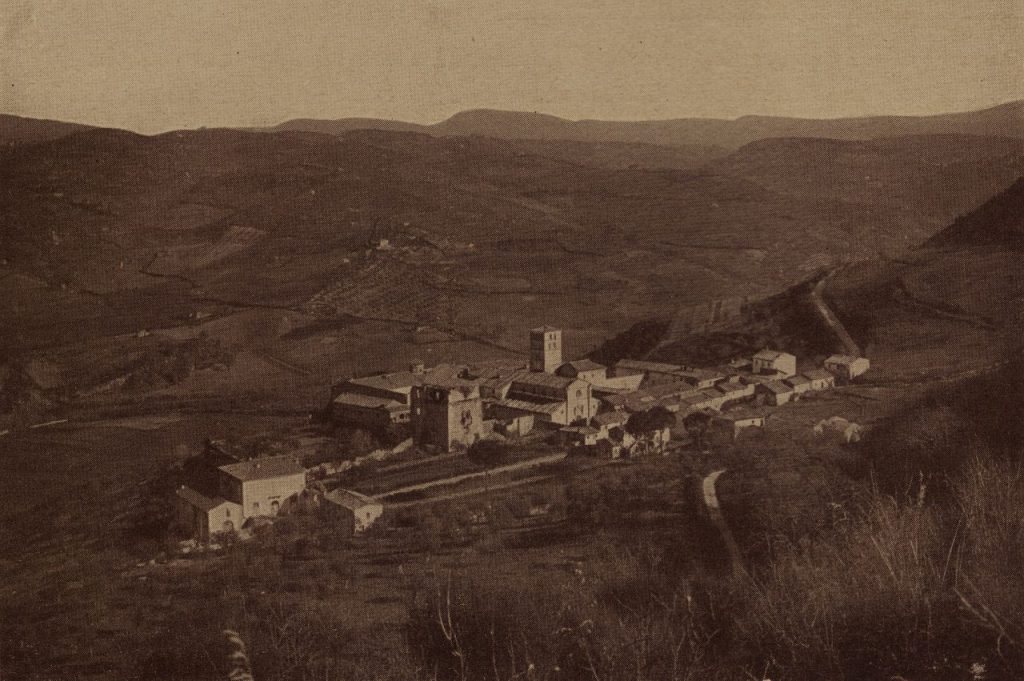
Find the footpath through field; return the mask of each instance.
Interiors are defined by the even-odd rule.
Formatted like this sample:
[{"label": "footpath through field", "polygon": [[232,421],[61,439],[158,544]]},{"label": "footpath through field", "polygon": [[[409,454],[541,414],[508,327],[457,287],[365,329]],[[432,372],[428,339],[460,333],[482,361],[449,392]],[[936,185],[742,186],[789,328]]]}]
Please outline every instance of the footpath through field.
[{"label": "footpath through field", "polygon": [[862,355],[859,347],[837,316],[824,300],[823,295],[824,288],[828,280],[840,270],[836,269],[816,283],[811,293],[811,299],[816,309],[826,323],[843,344],[848,354],[854,357],[861,357]]},{"label": "footpath through field", "polygon": [[721,469],[711,473],[704,478],[702,483],[703,499],[711,520],[719,531],[728,552],[734,573],[741,574],[745,572],[739,548],[725,519],[717,496],[716,485],[718,478],[727,470]]},{"label": "footpath through field", "polygon": [[567,451],[555,454],[536,458],[496,467],[485,470],[468,473],[446,478],[429,481],[395,489],[376,495],[376,499],[384,499],[401,494],[429,489],[441,486],[453,485],[469,480],[507,473],[562,461],[567,457]]}]

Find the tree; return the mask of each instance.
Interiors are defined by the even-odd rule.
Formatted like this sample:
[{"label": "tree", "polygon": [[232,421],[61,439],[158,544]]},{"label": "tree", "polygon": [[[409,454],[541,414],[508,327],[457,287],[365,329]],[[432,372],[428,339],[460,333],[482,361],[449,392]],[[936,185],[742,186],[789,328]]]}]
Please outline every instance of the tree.
[{"label": "tree", "polygon": [[649,448],[653,438],[658,449],[662,447],[661,432],[675,424],[676,420],[674,415],[664,407],[659,405],[645,411],[633,413],[627,421],[624,427],[627,432],[643,444],[645,450]]},{"label": "tree", "polygon": [[713,417],[705,411],[699,411],[688,414],[683,420],[683,424],[687,432],[694,441],[698,448],[703,449],[705,441],[705,437],[712,423]]}]

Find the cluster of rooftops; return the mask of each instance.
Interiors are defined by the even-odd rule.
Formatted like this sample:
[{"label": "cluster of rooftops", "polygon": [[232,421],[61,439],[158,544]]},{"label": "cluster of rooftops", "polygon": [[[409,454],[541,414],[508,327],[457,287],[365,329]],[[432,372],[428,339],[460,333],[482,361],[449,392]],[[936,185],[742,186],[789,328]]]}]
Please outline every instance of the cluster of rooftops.
[{"label": "cluster of rooftops", "polygon": [[[750,398],[771,405],[779,405],[808,391],[822,390],[834,386],[836,379],[850,380],[867,369],[869,360],[841,355],[830,356],[822,366],[798,372],[795,355],[770,348],[713,369],[634,359],[621,359],[608,366],[587,358],[560,362],[560,346],[552,363],[551,346],[543,348],[531,343],[531,354],[538,352],[549,354],[526,361],[504,360],[471,364],[443,364],[429,368],[420,362],[413,362],[408,370],[347,379],[334,386],[333,407],[342,420],[366,421],[373,411],[380,422],[401,423],[409,420],[415,388],[432,385],[444,390],[460,389],[463,398],[482,399],[485,417],[505,421],[518,413],[563,426],[588,422],[605,412],[639,412],[658,406],[682,414],[709,409],[719,411],[726,405]],[[536,335],[559,333],[548,326],[531,332]],[[538,366],[556,367],[546,371],[537,370]]]}]

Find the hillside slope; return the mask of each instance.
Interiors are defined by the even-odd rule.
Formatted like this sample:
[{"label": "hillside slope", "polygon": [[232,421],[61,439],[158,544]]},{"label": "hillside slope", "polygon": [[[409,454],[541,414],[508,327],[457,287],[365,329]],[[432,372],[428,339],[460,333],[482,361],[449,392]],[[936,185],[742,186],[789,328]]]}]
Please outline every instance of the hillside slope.
[{"label": "hillside slope", "polygon": [[957,219],[948,227],[929,239],[926,245],[933,246],[950,246],[993,245],[1002,246],[1019,251],[1024,248],[1024,178],[1019,178],[1014,184],[976,209]]},{"label": "hillside slope", "polygon": [[50,120],[28,118],[4,114],[0,114],[0,145],[12,146],[16,144],[28,144],[60,138],[78,132],[90,129],[87,125]]},{"label": "hillside slope", "polygon": [[[518,343],[520,327],[548,321],[581,331],[583,346],[647,316],[725,296],[753,296],[777,290],[832,262],[902,247],[908,239],[926,239],[946,216],[912,206],[893,206],[877,193],[807,195],[709,171],[644,170],[575,163],[525,151],[519,143],[479,138],[437,138],[413,133],[360,131],[337,137],[311,133],[256,134],[230,130],[188,131],[145,137],[122,131],[94,130],[5,151],[0,164],[0,254],[28,297],[46,296],[65,319],[69,307],[111,306],[118,297],[155,294],[164,309],[179,315],[201,303],[283,306],[331,317],[344,314],[468,328],[506,343]],[[9,329],[24,332],[46,321],[27,301],[7,301]],[[982,144],[971,158],[978,165],[1004,163],[1003,155]],[[955,145],[932,156],[952,169],[963,150]],[[910,151],[898,150],[872,164],[895,163]],[[907,163],[903,175],[926,172],[927,165]],[[367,249],[380,238],[389,238],[393,249]],[[860,166],[840,172],[855,176]]]}]

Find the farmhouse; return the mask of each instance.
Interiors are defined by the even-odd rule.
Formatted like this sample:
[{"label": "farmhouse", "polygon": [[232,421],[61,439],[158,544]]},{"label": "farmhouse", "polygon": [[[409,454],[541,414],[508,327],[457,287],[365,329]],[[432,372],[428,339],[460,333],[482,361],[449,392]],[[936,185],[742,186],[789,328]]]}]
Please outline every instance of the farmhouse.
[{"label": "farmhouse", "polygon": [[220,466],[220,494],[225,498],[240,504],[245,518],[264,515],[269,516],[276,515],[285,500],[304,489],[306,481],[305,469],[291,456],[283,455],[246,460]]},{"label": "farmhouse", "polygon": [[867,358],[842,355],[832,355],[824,361],[824,368],[839,378],[846,380],[851,380],[865,373],[870,367],[870,362]]},{"label": "farmhouse", "polygon": [[276,515],[287,500],[304,490],[306,481],[305,469],[291,456],[264,457],[242,461],[229,454],[221,444],[210,442],[202,454],[185,462],[183,471],[187,484],[176,490],[175,506],[178,520],[191,531],[196,538],[206,541],[214,533],[240,530],[248,520],[257,517]]},{"label": "farmhouse", "polygon": [[219,497],[208,497],[188,486],[181,486],[176,492],[176,501],[175,505],[177,522],[183,527],[188,528],[190,535],[203,542],[209,541],[212,535],[222,532],[234,532],[242,522],[241,505]]},{"label": "farmhouse", "polygon": [[811,390],[818,391],[829,389],[835,386],[835,376],[830,372],[823,369],[815,369],[807,371],[803,374],[811,383]]},{"label": "farmhouse", "polygon": [[392,424],[405,423],[409,421],[410,415],[410,406],[396,400],[382,397],[370,396],[358,393],[341,393],[332,401],[331,410],[332,416],[336,421],[365,427],[369,429],[382,429]]},{"label": "farmhouse", "polygon": [[339,516],[351,524],[353,533],[358,534],[367,530],[383,513],[383,504],[374,498],[356,492],[338,488],[324,495],[322,508],[330,515]]},{"label": "farmhouse", "polygon": [[755,384],[737,380],[732,380],[719,383],[715,388],[725,396],[725,403],[733,402],[753,397],[755,393]]},{"label": "farmhouse", "polygon": [[792,388],[795,395],[798,396],[810,391],[812,388],[812,381],[804,375],[795,375],[783,381]]},{"label": "farmhouse", "polygon": [[774,375],[778,378],[787,378],[796,374],[796,357],[791,354],[775,350],[765,349],[754,355],[752,359],[752,370],[753,374]]},{"label": "farmhouse", "polygon": [[793,388],[782,381],[778,380],[772,380],[758,385],[757,392],[765,397],[764,399],[767,404],[775,406],[780,406],[790,401],[795,394]]},{"label": "farmhouse", "polygon": [[735,440],[743,430],[750,428],[760,428],[764,426],[768,415],[767,411],[763,409],[738,409],[726,413],[714,416],[712,420],[712,427],[728,434],[728,436]]},{"label": "farmhouse", "polygon": [[674,373],[693,388],[701,389],[712,388],[721,381],[725,380],[725,376],[716,372],[704,369],[694,368],[685,368]]}]

